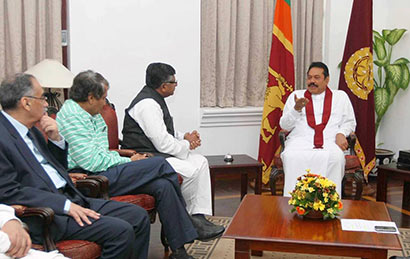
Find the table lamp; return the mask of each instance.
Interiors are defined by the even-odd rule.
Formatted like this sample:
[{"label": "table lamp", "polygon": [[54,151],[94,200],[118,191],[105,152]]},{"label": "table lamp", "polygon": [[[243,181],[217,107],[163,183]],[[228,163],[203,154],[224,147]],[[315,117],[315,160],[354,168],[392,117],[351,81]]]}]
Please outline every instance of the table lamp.
[{"label": "table lamp", "polygon": [[61,93],[52,92],[51,89],[54,88],[60,89],[63,88],[70,88],[72,85],[74,74],[59,62],[59,61],[51,59],[44,59],[44,60],[30,68],[25,73],[33,75],[38,81],[42,87],[50,89],[44,94],[47,98],[47,101],[49,105],[49,108],[54,108],[56,113],[60,108],[62,104],[58,97]]}]

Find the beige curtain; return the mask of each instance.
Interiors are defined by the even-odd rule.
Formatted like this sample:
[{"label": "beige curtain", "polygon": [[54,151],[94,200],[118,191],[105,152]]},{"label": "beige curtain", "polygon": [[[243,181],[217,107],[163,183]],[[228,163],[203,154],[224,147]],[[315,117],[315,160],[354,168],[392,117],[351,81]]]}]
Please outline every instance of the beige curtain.
[{"label": "beige curtain", "polygon": [[[201,107],[230,107],[263,106],[265,89],[267,80],[274,11],[276,0],[201,0]],[[321,60],[322,52],[323,0],[297,0],[292,2],[292,9],[296,81],[296,89],[304,88],[304,82],[306,67],[312,60]]]},{"label": "beige curtain", "polygon": [[0,0],[0,80],[9,75],[24,71],[46,58],[55,59],[62,62],[61,32],[61,0]]}]

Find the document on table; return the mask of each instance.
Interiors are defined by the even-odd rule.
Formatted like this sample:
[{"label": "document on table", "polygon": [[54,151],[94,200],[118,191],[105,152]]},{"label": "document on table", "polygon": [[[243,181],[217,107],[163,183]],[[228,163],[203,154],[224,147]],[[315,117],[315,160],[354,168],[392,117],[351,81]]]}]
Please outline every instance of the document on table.
[{"label": "document on table", "polygon": [[[372,232],[383,233],[396,234],[400,234],[396,225],[395,222],[385,221],[374,221],[370,220],[354,219],[341,219],[341,222],[342,230],[347,231],[357,231]],[[380,231],[375,229],[389,229],[389,231]]]}]

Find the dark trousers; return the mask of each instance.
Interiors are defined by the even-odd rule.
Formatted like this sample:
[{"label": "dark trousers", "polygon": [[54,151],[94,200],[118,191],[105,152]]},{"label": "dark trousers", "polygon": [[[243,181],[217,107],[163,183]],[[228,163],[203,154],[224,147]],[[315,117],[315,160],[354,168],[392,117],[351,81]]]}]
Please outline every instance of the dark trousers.
[{"label": "dark trousers", "polygon": [[[66,231],[63,236],[62,240],[68,240],[75,239],[92,241],[97,243],[102,246],[102,255],[100,258],[105,259],[110,258],[114,259],[123,258],[137,258],[146,259],[148,255],[149,240],[150,234],[150,224],[147,212],[143,209],[134,205],[113,201],[109,201],[102,207],[96,211],[102,215],[97,221],[90,218],[91,226],[84,223],[84,227],[79,226],[73,218],[69,217]],[[90,209],[93,209],[93,199],[90,199]]]},{"label": "dark trousers", "polygon": [[165,235],[170,245],[171,249],[176,249],[197,238],[197,233],[185,208],[185,203],[181,193],[177,175],[172,167],[161,157],[155,157],[147,159],[132,162],[113,167],[98,174],[106,176],[109,180],[109,192],[111,196],[115,196],[127,194],[137,194],[142,193],[152,195],[156,201],[156,207],[159,214],[160,220],[163,226]]}]

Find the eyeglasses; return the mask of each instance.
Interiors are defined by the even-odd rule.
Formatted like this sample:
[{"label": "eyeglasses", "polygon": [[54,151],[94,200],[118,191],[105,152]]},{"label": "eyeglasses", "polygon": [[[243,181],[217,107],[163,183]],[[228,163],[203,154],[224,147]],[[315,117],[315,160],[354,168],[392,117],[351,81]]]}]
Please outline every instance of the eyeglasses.
[{"label": "eyeglasses", "polygon": [[178,81],[168,81],[170,82],[166,82],[164,83],[174,84],[178,84]]},{"label": "eyeglasses", "polygon": [[47,101],[47,97],[45,96],[38,97],[32,96],[23,96],[25,97],[39,100],[43,101]]}]

